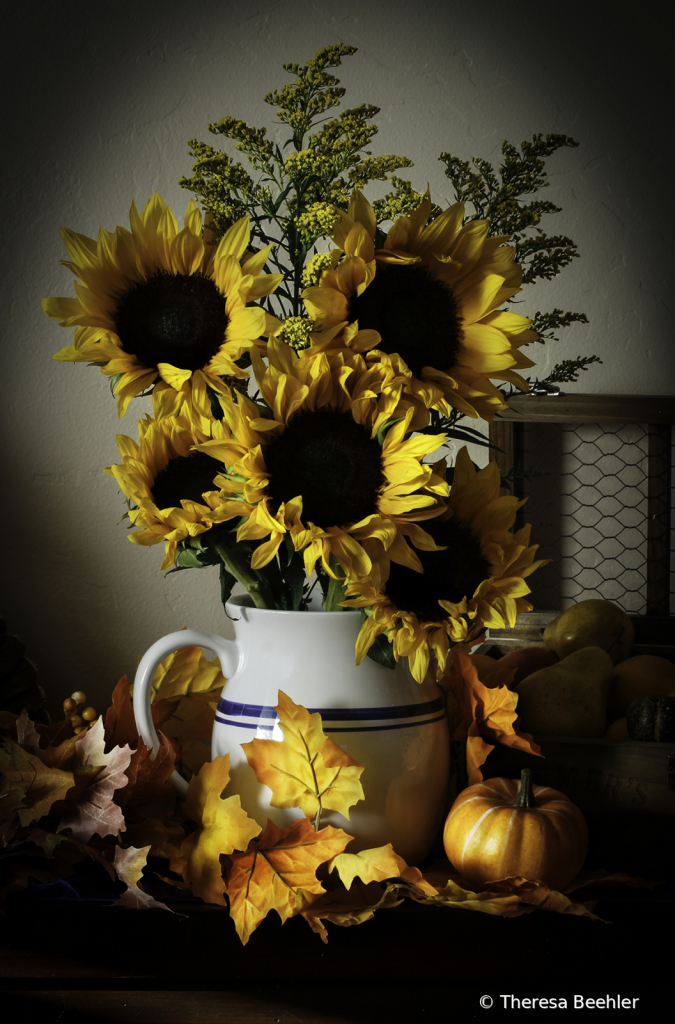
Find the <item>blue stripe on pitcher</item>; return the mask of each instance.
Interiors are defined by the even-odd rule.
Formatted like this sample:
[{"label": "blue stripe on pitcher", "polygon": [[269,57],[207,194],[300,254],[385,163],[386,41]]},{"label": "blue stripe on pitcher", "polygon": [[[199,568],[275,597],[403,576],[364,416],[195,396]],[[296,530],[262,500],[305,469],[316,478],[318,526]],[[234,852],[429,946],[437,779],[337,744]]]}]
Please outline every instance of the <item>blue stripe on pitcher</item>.
[{"label": "blue stripe on pitcher", "polygon": [[[323,722],[336,721],[347,723],[360,722],[377,722],[387,724],[324,726],[324,732],[381,731],[408,727],[412,725],[425,725],[442,720],[445,714],[443,698],[439,697],[433,700],[414,704],[385,707],[355,708],[307,708],[310,713],[320,712]],[[239,703],[220,698],[215,720],[221,724],[247,729],[272,732],[279,717],[274,707]],[[261,718],[271,720],[269,724],[261,722]],[[441,711],[432,718],[424,717]],[[404,718],[408,720],[402,722],[397,720]],[[225,716],[239,716],[234,718]]]}]

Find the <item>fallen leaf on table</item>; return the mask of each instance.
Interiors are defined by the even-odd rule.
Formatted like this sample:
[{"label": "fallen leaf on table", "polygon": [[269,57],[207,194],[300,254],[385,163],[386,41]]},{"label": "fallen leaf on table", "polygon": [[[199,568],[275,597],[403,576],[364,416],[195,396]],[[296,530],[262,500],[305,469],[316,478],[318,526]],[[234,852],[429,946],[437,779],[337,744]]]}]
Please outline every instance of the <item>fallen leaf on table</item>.
[{"label": "fallen leaf on table", "polygon": [[132,752],[129,746],[115,747],[106,754],[103,722],[100,717],[91,729],[81,735],[76,744],[78,759],[82,769],[100,769],[92,782],[88,784],[77,803],[69,804],[63,810],[57,831],[61,832],[68,827],[81,842],[87,842],[95,834],[103,837],[109,835],[118,836],[126,827],[120,807],[113,801],[115,791],[129,784],[126,772],[130,762]]},{"label": "fallen leaf on table", "polygon": [[276,708],[284,738],[282,742],[264,739],[255,739],[241,745],[260,783],[272,789],[271,806],[279,808],[299,807],[307,817],[318,822],[322,809],[336,810],[349,820],[349,809],[365,796],[359,779],[364,768],[323,733],[320,713],[310,714],[303,706],[297,705],[283,692],[279,690],[279,702]]},{"label": "fallen leaf on table", "polygon": [[662,884],[664,880],[647,880],[639,876],[633,876],[620,872],[609,873],[603,869],[581,872],[564,890],[565,894],[573,892],[582,887],[624,885],[634,888],[645,888],[652,889]]},{"label": "fallen leaf on table", "polygon": [[326,891],[315,875],[319,865],[341,853],[351,838],[342,830],[328,826],[317,832],[306,817],[281,830],[270,819],[263,834],[251,844],[246,852],[232,855],[227,875],[227,891],[230,903],[230,914],[233,919],[242,944],[246,944],[252,933],[271,910],[275,910],[283,923],[302,909],[307,900],[306,894],[320,894]]},{"label": "fallen leaf on table", "polygon": [[559,913],[590,917],[592,920],[605,921],[592,913],[592,908],[597,904],[596,900],[582,903],[571,900],[564,894],[550,888],[543,881],[531,881],[519,876],[515,876],[496,881],[487,883],[490,894],[506,893],[515,895],[528,906]]},{"label": "fallen leaf on table", "polygon": [[223,800],[221,795],[229,782],[229,754],[207,764],[190,780],[184,810],[201,827],[182,842],[181,855],[185,862],[182,872],[185,882],[191,885],[193,893],[207,902],[227,906],[224,894],[226,886],[222,876],[220,856],[246,850],[251,840],[260,833],[261,827],[242,810],[238,793]]},{"label": "fallen leaf on table", "polygon": [[407,867],[405,860],[394,852],[391,843],[381,847],[368,849],[355,854],[351,853],[342,853],[332,859],[328,864],[328,870],[337,872],[345,888],[349,890],[355,877],[359,878],[365,884],[375,881],[382,881],[399,876]]},{"label": "fallen leaf on table", "polygon": [[323,922],[328,921],[342,927],[359,925],[372,918],[378,909],[389,909],[398,905],[404,901],[397,897],[396,892],[384,890],[382,886],[375,882],[367,884],[357,881],[348,889],[342,887],[319,896],[305,909],[300,912],[315,933],[320,935],[324,943],[328,943],[328,934]]},{"label": "fallen leaf on table", "polygon": [[138,884],[142,876],[142,870],[146,863],[150,846],[139,849],[132,847],[125,849],[116,847],[114,857],[114,866],[118,877],[126,884],[127,888],[123,894],[113,905],[118,906],[125,906],[136,909],[166,909],[173,913],[167,905],[156,900],[140,888]]},{"label": "fallen leaf on table", "polygon": [[[533,908],[522,903],[518,895],[510,893],[476,892],[466,889],[451,879],[448,879],[444,886],[436,891],[436,895],[426,894],[422,896],[412,892],[412,896],[416,901],[429,905],[445,906],[460,909],[477,911],[493,915],[513,917],[532,912]],[[402,884],[398,882],[389,882],[388,887],[395,890],[401,890]]]}]

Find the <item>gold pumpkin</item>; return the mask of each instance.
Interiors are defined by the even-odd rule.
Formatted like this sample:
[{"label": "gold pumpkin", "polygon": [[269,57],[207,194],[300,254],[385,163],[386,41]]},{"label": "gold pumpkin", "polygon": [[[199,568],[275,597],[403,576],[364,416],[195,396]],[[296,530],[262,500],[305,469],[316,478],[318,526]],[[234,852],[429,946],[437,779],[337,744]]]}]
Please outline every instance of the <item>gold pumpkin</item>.
[{"label": "gold pumpkin", "polygon": [[532,786],[530,769],[523,769],[520,781],[501,778],[491,779],[463,790],[454,802],[445,824],[443,840],[448,859],[464,878],[477,885],[511,876],[521,876],[529,880],[542,880],[552,889],[563,890],[582,868],[588,848],[588,830],[582,813],[565,795],[548,787]]}]

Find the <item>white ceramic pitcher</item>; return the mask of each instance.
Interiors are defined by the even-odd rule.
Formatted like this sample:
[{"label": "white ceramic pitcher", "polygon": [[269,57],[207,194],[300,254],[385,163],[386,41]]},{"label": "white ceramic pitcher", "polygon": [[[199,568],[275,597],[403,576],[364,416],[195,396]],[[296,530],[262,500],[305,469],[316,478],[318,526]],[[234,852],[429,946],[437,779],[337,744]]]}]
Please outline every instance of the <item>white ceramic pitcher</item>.
[{"label": "white ceramic pitcher", "polygon": [[[354,838],[350,851],[392,843],[395,850],[411,864],[419,863],[428,853],[445,811],[449,766],[448,726],[441,693],[432,678],[416,684],[404,660],[391,671],[366,658],[359,667],[355,665],[355,644],[360,624],[359,611],[332,612],[263,610],[251,606],[248,595],[232,598],[226,608],[234,623],[235,641],[189,629],[167,635],[155,643],[142,658],[135,677],[133,706],[138,730],[146,745],[157,751],[159,743],[150,712],[151,683],[160,660],[179,648],[198,645],[218,655],[226,681],[217,710],[212,739],[212,757],[230,754],[231,778],[226,794],[239,793],[243,808],[264,827],[269,816],[282,828],[303,815],[300,810],[269,807],[270,789],[258,783],[240,745],[255,737],[283,740],[275,709],[279,689],[311,712],[321,712],[324,731],[364,768],[361,778],[366,797],[351,809],[349,821],[333,810],[322,813],[321,824],[341,827]],[[172,779],[183,796],[188,784],[174,771]]]}]

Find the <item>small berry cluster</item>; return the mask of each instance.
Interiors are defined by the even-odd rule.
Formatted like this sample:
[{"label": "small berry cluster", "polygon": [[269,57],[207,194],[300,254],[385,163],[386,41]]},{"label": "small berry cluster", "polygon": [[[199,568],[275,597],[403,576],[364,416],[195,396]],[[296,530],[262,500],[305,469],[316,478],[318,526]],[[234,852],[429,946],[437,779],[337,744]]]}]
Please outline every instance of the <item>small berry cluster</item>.
[{"label": "small berry cluster", "polygon": [[90,706],[86,706],[80,711],[79,709],[86,704],[86,695],[81,691],[76,691],[63,701],[63,707],[66,719],[70,721],[75,735],[80,735],[93,726],[99,716],[94,707]]}]

